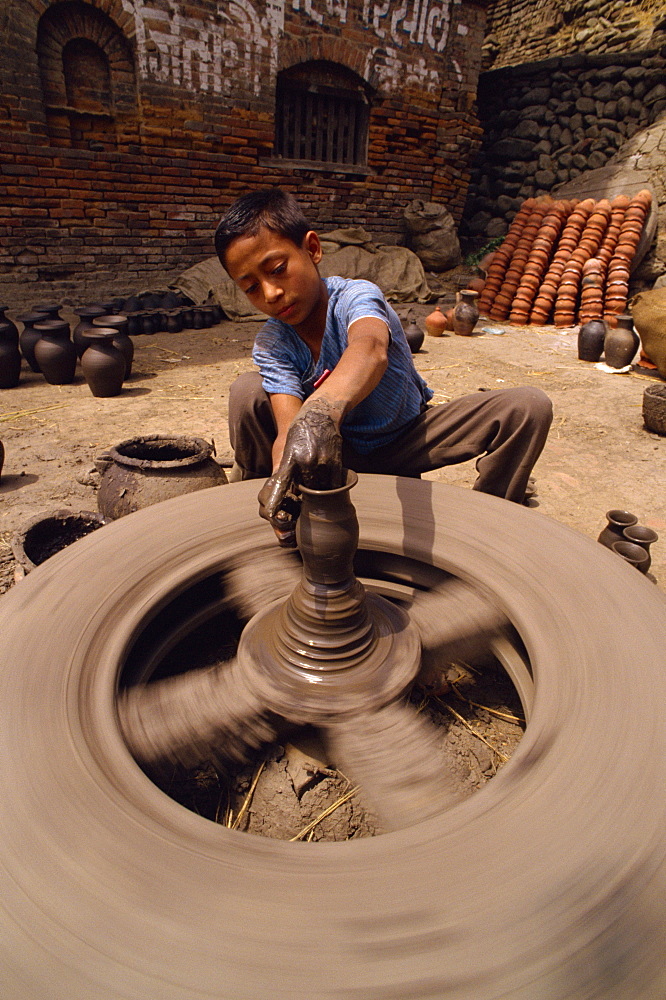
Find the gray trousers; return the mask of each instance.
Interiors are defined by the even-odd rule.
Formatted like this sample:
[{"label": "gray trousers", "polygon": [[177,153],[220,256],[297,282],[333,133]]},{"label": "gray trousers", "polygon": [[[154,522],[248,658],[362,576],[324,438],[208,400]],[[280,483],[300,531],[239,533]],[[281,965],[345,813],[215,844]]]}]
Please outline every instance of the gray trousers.
[{"label": "gray trousers", "polygon": [[[396,440],[367,454],[360,455],[343,440],[343,465],[358,472],[417,477],[426,472],[475,458],[478,475],[474,489],[520,503],[524,498],[529,476],[544,446],[552,419],[552,403],[544,392],[538,388],[524,387],[475,392],[444,404],[429,406],[407,426]],[[277,434],[269,398],[263,389],[259,372],[249,372],[240,375],[231,386],[229,401],[229,434],[236,461],[242,472],[242,479],[267,478],[272,474],[272,445]]]}]

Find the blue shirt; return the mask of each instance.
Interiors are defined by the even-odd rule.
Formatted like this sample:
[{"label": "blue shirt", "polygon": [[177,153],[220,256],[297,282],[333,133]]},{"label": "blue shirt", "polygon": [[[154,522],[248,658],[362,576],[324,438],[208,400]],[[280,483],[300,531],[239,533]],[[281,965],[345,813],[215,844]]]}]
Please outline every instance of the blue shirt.
[{"label": "blue shirt", "polygon": [[329,295],[326,323],[319,358],[315,364],[310,350],[293,327],[277,319],[269,319],[256,336],[253,352],[253,360],[260,370],[264,390],[270,394],[288,394],[304,400],[314,392],[314,383],[326,369],[333,371],[348,344],[347,332],[352,322],[365,317],[377,317],[387,324],[390,335],[387,370],[374,390],[345,416],[341,429],[343,437],[357,452],[365,454],[397,438],[405,426],[416,417],[434,394],[416,371],[399,317],[386,301],[380,289],[369,281],[334,276],[324,279]]}]

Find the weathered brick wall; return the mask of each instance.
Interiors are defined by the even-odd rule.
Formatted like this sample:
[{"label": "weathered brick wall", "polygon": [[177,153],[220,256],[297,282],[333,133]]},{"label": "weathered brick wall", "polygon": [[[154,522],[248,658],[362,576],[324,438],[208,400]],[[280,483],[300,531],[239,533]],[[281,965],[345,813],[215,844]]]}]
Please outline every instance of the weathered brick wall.
[{"label": "weathered brick wall", "polygon": [[666,0],[489,0],[487,34],[484,44],[484,68],[500,68],[572,54],[594,54],[646,50],[666,41]]},{"label": "weathered brick wall", "polygon": [[[468,0],[239,0],[215,3],[204,0],[93,0],[11,0],[2,14],[4,48],[0,71],[0,296],[9,307],[21,308],[47,296],[72,303],[162,286],[186,267],[212,254],[212,233],[221,212],[238,195],[254,187],[279,183],[296,193],[318,228],[359,223],[388,242],[401,239],[403,206],[414,197],[443,202],[460,219],[466,196],[470,159],[480,139],[475,100],[485,22],[485,3]],[[307,164],[286,167],[273,157],[276,76],[280,70],[311,60],[327,60],[352,69],[372,94],[367,169],[316,170]]]}]

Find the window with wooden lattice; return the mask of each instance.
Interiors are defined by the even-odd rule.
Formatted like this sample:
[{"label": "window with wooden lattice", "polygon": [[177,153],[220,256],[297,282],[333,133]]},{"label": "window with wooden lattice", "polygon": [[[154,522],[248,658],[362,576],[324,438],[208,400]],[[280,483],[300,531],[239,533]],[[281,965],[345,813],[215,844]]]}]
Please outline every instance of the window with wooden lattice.
[{"label": "window with wooden lattice", "polygon": [[324,61],[301,64],[279,73],[276,91],[276,118],[275,155],[285,160],[307,162],[334,167],[366,166],[367,162],[367,143],[370,100],[366,85],[356,74],[342,66]]}]

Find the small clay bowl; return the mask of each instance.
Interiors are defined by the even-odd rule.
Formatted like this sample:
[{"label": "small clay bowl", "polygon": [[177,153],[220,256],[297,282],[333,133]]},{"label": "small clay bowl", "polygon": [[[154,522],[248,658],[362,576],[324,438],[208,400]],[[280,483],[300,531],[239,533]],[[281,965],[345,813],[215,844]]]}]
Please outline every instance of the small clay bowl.
[{"label": "small clay bowl", "polygon": [[619,555],[627,562],[643,573],[647,573],[650,563],[650,558],[649,554],[642,546],[627,540],[620,540],[613,543],[611,547],[612,551]]}]

